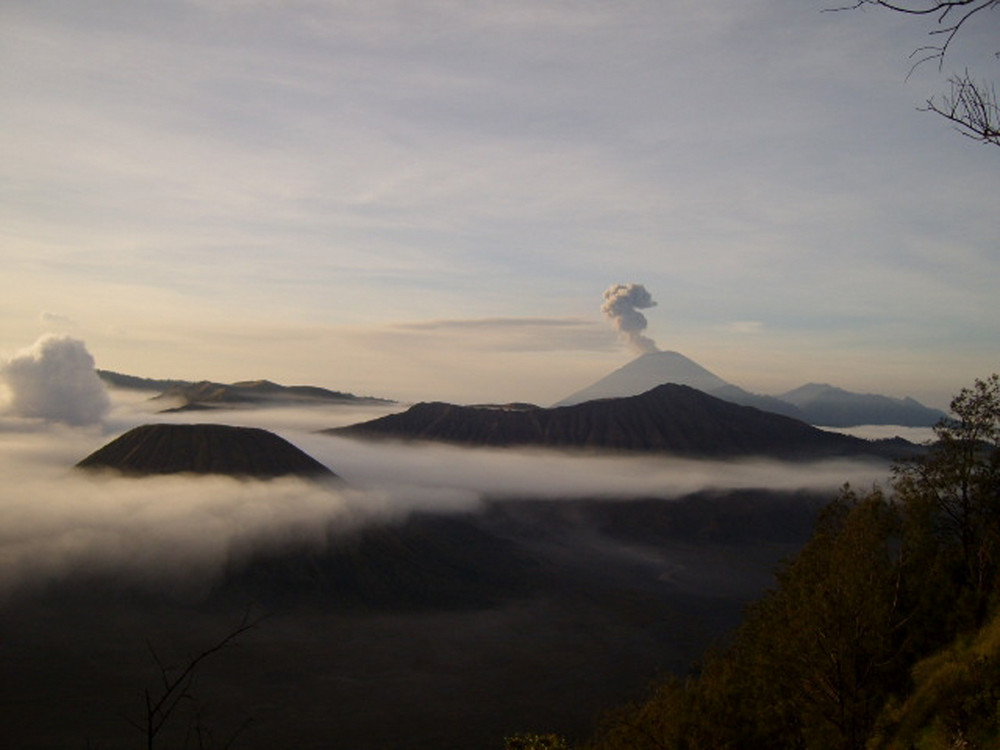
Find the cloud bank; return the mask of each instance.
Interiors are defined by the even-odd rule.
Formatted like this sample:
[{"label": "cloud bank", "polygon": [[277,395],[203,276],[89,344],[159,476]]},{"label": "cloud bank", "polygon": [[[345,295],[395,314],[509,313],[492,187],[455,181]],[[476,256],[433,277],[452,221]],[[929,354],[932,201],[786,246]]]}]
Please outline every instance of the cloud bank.
[{"label": "cloud bank", "polygon": [[0,386],[3,390],[1,410],[8,415],[57,421],[73,425],[97,424],[109,411],[111,404],[106,390],[96,373],[94,360],[82,341],[65,335],[47,334],[38,339],[31,347],[22,350],[0,366]]},{"label": "cloud bank", "polygon": [[[316,458],[346,480],[346,486],[328,486],[291,478],[264,482],[247,482],[221,477],[157,477],[138,480],[94,475],[73,470],[71,465],[114,437],[111,433],[50,422],[0,421],[0,518],[0,599],[56,581],[87,575],[191,598],[205,594],[227,569],[259,551],[295,548],[321,549],[333,535],[372,523],[385,523],[413,512],[476,512],[488,498],[557,499],[592,498],[616,499],[661,498],[666,501],[705,489],[771,488],[777,490],[815,489],[833,492],[846,480],[859,487],[886,479],[886,465],[843,461],[790,464],[773,461],[715,462],[639,456],[625,457],[554,451],[469,449],[429,444],[373,443],[317,434],[317,419],[334,420],[335,409],[254,409],[213,412],[220,421],[269,428]],[[117,403],[120,395],[115,391],[116,408],[108,420],[115,432],[151,421],[205,421],[207,415],[151,415],[147,403]],[[348,410],[340,418],[353,422],[360,414]]]}]

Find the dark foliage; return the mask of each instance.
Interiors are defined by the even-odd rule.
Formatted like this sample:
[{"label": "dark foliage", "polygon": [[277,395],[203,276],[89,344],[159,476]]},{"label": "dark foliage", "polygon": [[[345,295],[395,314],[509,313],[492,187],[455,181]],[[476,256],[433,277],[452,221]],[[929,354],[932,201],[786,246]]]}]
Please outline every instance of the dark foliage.
[{"label": "dark foliage", "polygon": [[950,404],[954,417],[936,427],[939,442],[928,455],[899,465],[890,496],[877,489],[860,495],[848,488],[820,514],[808,545],[779,568],[776,587],[747,609],[743,622],[725,645],[707,657],[700,672],[683,682],[673,678],[657,685],[645,701],[612,713],[589,747],[610,750],[621,748],[910,748],[997,747],[1000,740],[1000,607],[1000,377],[994,375],[962,391]]}]

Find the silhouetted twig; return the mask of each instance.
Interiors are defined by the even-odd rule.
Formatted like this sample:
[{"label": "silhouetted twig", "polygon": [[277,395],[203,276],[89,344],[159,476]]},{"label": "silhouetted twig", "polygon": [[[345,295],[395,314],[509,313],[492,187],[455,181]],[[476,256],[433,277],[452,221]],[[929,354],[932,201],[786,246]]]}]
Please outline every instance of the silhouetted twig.
[{"label": "silhouetted twig", "polygon": [[[936,60],[938,69],[942,71],[945,58],[955,38],[978,14],[989,9],[1000,9],[1000,0],[865,0],[857,0],[849,5],[825,9],[832,12],[854,10],[870,5],[909,15],[935,18],[938,27],[928,33],[933,37],[941,40],[939,44],[925,45],[914,50],[909,57],[916,58],[907,77],[925,63]],[[932,97],[921,110],[935,113],[954,123],[961,134],[981,142],[1000,146],[1000,116],[995,89],[991,84],[974,82],[967,69],[965,75],[950,77],[951,91],[937,102]]]},{"label": "silhouetted twig", "polygon": [[[142,719],[138,721],[125,717],[127,722],[145,735],[147,750],[153,750],[156,738],[182,703],[194,700],[190,690],[197,671],[202,664],[213,655],[234,644],[240,636],[259,625],[267,616],[251,617],[249,608],[237,626],[230,631],[222,638],[186,662],[176,675],[172,674],[175,670],[165,664],[151,643],[147,642],[147,647],[158,669],[161,684],[158,690],[144,689],[144,707]],[[203,748],[206,737],[211,740],[211,735],[198,719],[196,730],[199,748]],[[238,737],[252,721],[247,719],[223,747],[230,748]]]}]

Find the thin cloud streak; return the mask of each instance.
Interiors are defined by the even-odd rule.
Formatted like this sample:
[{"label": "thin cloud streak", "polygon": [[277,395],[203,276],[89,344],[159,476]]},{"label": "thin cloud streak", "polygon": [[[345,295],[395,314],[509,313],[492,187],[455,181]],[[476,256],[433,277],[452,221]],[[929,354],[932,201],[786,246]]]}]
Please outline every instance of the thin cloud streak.
[{"label": "thin cloud streak", "polygon": [[493,318],[440,320],[423,321],[398,324],[398,328],[420,330],[456,329],[474,329],[554,327],[589,327],[593,325],[592,321],[581,319],[500,317],[502,318]]}]

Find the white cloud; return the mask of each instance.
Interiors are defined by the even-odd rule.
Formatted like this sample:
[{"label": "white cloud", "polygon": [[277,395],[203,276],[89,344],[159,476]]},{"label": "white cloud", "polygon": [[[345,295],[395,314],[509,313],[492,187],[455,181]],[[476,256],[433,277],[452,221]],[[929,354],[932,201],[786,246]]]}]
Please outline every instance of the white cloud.
[{"label": "white cloud", "polygon": [[19,352],[0,366],[0,384],[5,390],[3,408],[6,413],[21,417],[38,418],[81,425],[98,423],[110,408],[110,401],[104,386],[96,374],[94,360],[82,341],[66,336],[49,334],[40,338],[30,347]]}]

